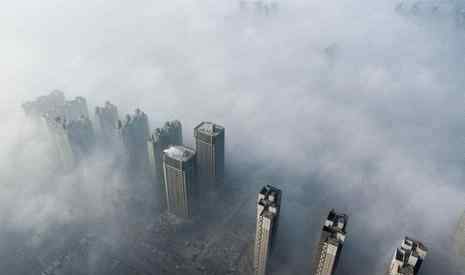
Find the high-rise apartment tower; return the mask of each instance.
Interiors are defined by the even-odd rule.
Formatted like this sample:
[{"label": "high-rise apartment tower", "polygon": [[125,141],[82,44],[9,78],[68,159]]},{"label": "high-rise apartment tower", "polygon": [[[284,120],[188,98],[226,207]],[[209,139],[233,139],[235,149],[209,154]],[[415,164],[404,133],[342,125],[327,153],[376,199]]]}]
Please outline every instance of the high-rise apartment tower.
[{"label": "high-rise apartment tower", "polygon": [[182,145],[182,126],[179,121],[175,120],[176,121],[166,122],[164,127],[155,129],[148,141],[148,154],[149,158],[150,170],[151,177],[153,181],[159,188],[157,188],[159,204],[161,208],[161,210],[165,210],[167,206],[166,197],[166,192],[164,180],[163,163],[163,151],[167,149],[172,145]]},{"label": "high-rise apartment tower", "polygon": [[115,138],[117,134],[117,128],[119,119],[118,110],[116,106],[107,101],[103,107],[95,107],[95,116],[100,135],[105,143],[113,144]]},{"label": "high-rise apartment tower", "polygon": [[269,185],[267,185],[261,189],[258,195],[257,204],[256,233],[254,252],[254,275],[265,275],[271,250],[275,241],[277,231],[279,222],[279,218],[281,203],[281,190]]},{"label": "high-rise apartment tower", "polygon": [[203,191],[209,190],[214,185],[222,183],[224,179],[225,163],[225,130],[222,126],[209,122],[202,122],[194,129],[194,133],[196,146],[196,159],[198,183]]},{"label": "high-rise apartment tower", "polygon": [[91,121],[87,118],[82,117],[77,120],[68,121],[60,117],[52,118],[46,115],[42,117],[48,129],[53,142],[56,153],[63,169],[68,170],[74,168],[77,162],[90,154],[95,144],[95,133]]},{"label": "high-rise apartment tower", "polygon": [[195,183],[195,152],[194,150],[184,146],[172,146],[164,151],[163,159],[164,179],[166,194],[167,208],[169,212],[183,218],[187,218],[190,216],[191,210],[192,191]]},{"label": "high-rise apartment tower", "polygon": [[148,171],[148,166],[147,141],[149,137],[149,124],[147,115],[137,108],[133,115],[127,115],[124,121],[118,121],[118,127],[127,156],[128,166],[130,174],[143,177]]},{"label": "high-rise apartment tower", "polygon": [[346,235],[346,229],[348,218],[347,214],[339,214],[332,210],[331,209],[324,223],[320,240],[318,246],[314,261],[313,275],[330,275],[334,274],[344,243]]}]

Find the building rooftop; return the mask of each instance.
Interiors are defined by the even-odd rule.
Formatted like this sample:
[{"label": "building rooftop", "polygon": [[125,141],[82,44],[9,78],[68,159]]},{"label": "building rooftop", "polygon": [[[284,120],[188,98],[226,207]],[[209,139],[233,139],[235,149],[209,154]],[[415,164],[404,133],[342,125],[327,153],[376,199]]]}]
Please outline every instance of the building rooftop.
[{"label": "building rooftop", "polygon": [[262,215],[266,217],[271,217],[276,216],[278,212],[280,207],[281,197],[281,190],[270,185],[266,185],[260,190],[257,203],[259,207],[263,207],[262,208],[261,216]]},{"label": "building rooftop", "polygon": [[198,131],[211,136],[216,136],[223,132],[224,131],[224,127],[214,123],[210,122],[204,122],[206,121],[202,122],[195,128]]},{"label": "building rooftop", "polygon": [[333,208],[329,213],[323,227],[323,232],[329,242],[339,243],[343,243],[345,240],[347,221],[348,223],[348,215],[344,214],[337,213]]},{"label": "building rooftop", "polygon": [[181,161],[187,161],[192,158],[195,154],[195,152],[193,149],[183,146],[172,146],[165,150],[164,149],[164,153],[169,157],[176,160]]},{"label": "building rooftop", "polygon": [[428,250],[421,242],[408,237],[405,237],[400,246],[396,251],[394,256],[393,263],[391,266],[390,274],[409,275],[414,274],[419,269],[422,262],[426,256]]}]

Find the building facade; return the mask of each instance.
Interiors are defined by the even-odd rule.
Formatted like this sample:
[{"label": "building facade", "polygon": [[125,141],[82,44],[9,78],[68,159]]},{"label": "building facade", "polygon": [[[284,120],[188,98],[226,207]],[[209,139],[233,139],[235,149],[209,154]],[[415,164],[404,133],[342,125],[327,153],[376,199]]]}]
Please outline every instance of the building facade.
[{"label": "building facade", "polygon": [[339,214],[332,210],[331,209],[324,223],[320,240],[318,246],[314,261],[313,274],[316,275],[332,275],[336,269],[346,236],[346,229],[348,218],[347,214]]},{"label": "building facade", "polygon": [[259,191],[257,202],[256,234],[254,250],[254,274],[259,275],[265,275],[267,270],[269,256],[276,238],[276,235],[279,223],[279,218],[281,203],[281,190],[270,185],[266,185]]},{"label": "building facade", "polygon": [[401,247],[397,248],[393,256],[392,260],[386,273],[388,275],[415,275],[419,272],[421,265],[425,258],[427,253],[427,248],[420,242],[409,237],[405,237],[401,243]]},{"label": "building facade", "polygon": [[164,180],[163,163],[163,158],[164,150],[168,149],[172,145],[182,145],[182,124],[176,120],[165,123],[164,127],[155,129],[155,130],[149,138],[148,143],[148,154],[150,175],[154,184],[158,186],[157,190],[158,194],[159,203],[161,210],[167,210],[166,191]]},{"label": "building facade", "polygon": [[194,128],[194,133],[197,155],[196,160],[198,176],[198,182],[202,190],[210,190],[215,185],[220,184],[224,181],[225,165],[225,130],[222,126],[209,122],[203,122]]},{"label": "building facade", "polygon": [[184,146],[172,146],[165,150],[164,151],[163,160],[164,178],[167,207],[168,212],[182,218],[187,218],[191,215],[192,193],[195,183],[195,152],[194,150]]}]

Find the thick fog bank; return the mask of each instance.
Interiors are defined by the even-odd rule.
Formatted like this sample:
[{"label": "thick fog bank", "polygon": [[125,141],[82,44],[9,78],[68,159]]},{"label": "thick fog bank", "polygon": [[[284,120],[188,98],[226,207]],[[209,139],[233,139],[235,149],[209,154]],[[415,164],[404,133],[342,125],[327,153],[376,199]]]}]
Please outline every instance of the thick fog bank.
[{"label": "thick fog bank", "polygon": [[5,120],[0,135],[0,223],[7,232],[26,231],[43,232],[52,225],[98,220],[115,207],[111,203],[120,193],[116,191],[112,199],[103,198],[105,184],[122,191],[127,185],[110,155],[98,152],[79,168],[86,171],[63,176],[57,173],[46,136],[21,113],[20,104],[55,88],[63,89],[68,97],[85,96],[93,107],[109,99],[120,108],[122,114],[139,107],[148,114],[152,130],[171,118],[183,121],[185,143],[192,145],[192,129],[200,120],[211,120],[226,126],[229,173],[240,170],[244,163],[253,168],[251,174],[230,176],[242,180],[236,184],[251,184],[250,192],[256,193],[257,180],[276,185],[283,190],[283,219],[279,233],[285,242],[279,254],[289,257],[275,266],[277,273],[307,274],[314,244],[302,239],[317,237],[325,210],[334,207],[349,214],[348,237],[341,259],[339,274],[381,274],[400,240],[406,235],[422,240],[430,250],[421,274],[458,274],[452,239],[457,221],[465,206],[463,104],[465,61],[463,54],[465,30],[448,23],[431,24],[395,13],[393,1],[370,3],[348,0],[329,3],[318,1],[279,1],[277,12],[270,14],[244,13],[234,1],[141,1],[136,4],[122,1],[86,1],[73,3],[49,0],[36,3],[20,1],[0,11],[1,18],[0,73],[0,113]]}]

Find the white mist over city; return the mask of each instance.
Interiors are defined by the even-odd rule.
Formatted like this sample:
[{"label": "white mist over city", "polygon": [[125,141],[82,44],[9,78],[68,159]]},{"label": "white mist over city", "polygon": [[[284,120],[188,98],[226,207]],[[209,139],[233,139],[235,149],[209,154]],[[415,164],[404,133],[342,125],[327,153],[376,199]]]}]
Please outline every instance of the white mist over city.
[{"label": "white mist over city", "polygon": [[0,13],[0,114],[3,119],[0,136],[0,274],[31,274],[50,275],[73,274],[263,274],[362,275],[384,274],[465,275],[465,1],[389,1],[241,0],[103,1],[22,0],[3,4]]}]

